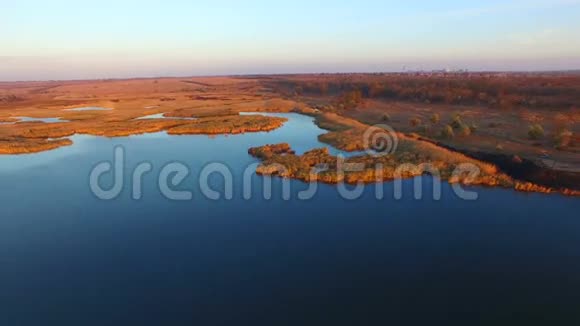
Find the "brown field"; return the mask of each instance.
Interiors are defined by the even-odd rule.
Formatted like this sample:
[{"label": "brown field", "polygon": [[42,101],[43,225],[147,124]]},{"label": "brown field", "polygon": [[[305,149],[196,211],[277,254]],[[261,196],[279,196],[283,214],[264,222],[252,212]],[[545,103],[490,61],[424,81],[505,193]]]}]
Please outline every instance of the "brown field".
[{"label": "brown field", "polygon": [[[50,141],[48,139],[68,137],[75,134],[85,134],[110,137],[117,137],[164,131],[173,134],[211,134],[268,131],[281,127],[283,120],[276,118],[253,116],[238,117],[237,113],[245,111],[286,112],[301,106],[290,100],[284,100],[267,93],[259,82],[253,79],[217,78],[179,78],[59,82],[0,83],[0,123],[0,138],[2,142],[0,153],[9,154],[19,154],[43,151],[70,144],[70,140]],[[15,123],[15,117],[22,116],[40,118],[57,117],[70,122],[58,123],[23,122]],[[136,120],[136,118],[164,112],[166,119]],[[68,111],[80,107],[99,107],[111,109],[107,111]],[[194,121],[178,118],[200,118]]]},{"label": "brown field", "polygon": [[[580,74],[512,74],[436,75],[432,76],[394,75],[336,75],[279,77],[270,82],[281,91],[325,111],[332,111],[368,124],[387,124],[404,133],[416,133],[431,139],[435,139],[458,149],[469,149],[518,155],[530,159],[549,156],[558,169],[568,169],[580,171],[580,146],[578,135],[580,131]],[[460,123],[454,130],[455,137],[450,138],[440,137],[443,129],[454,122],[458,115]],[[534,139],[529,136],[530,127],[537,124],[545,130],[543,136]]]},{"label": "brown field", "polygon": [[[483,184],[501,184],[519,189],[538,190],[569,188],[580,189],[580,74],[478,74],[444,75],[363,74],[142,79],[122,80],[31,82],[0,83],[0,154],[19,154],[49,150],[70,144],[69,135],[80,134],[113,137],[164,131],[174,135],[193,134],[241,133],[273,130],[281,126],[284,119],[255,116],[238,116],[239,112],[283,112],[296,111],[316,116],[317,125],[331,132],[320,136],[320,140],[347,151],[363,150],[362,135],[370,125],[387,124],[396,130],[402,140],[401,152],[392,157],[390,163],[405,163],[431,162],[446,170],[461,160],[472,160],[489,171]],[[17,122],[15,118],[21,116],[39,118],[59,118],[69,121],[60,123]],[[101,107],[111,109],[107,111],[66,111],[78,107]],[[141,116],[164,113],[166,119],[134,120]],[[371,173],[357,176],[364,182],[375,179]],[[316,151],[326,160],[334,160]],[[533,186],[526,182],[536,183],[543,186]]]},{"label": "brown field", "polygon": [[[580,189],[580,73],[535,73],[413,74],[347,74],[325,75],[271,76],[266,83],[273,89],[289,98],[305,103],[325,114],[330,113],[345,118],[351,118],[366,125],[387,124],[402,134],[411,135],[449,150],[498,165],[501,169],[522,180],[530,181],[552,187]],[[323,136],[321,140],[335,145],[342,144],[342,150],[357,150],[360,146],[355,139],[361,135],[353,126],[346,126],[342,120],[334,127],[324,117],[319,125],[334,132]]]}]

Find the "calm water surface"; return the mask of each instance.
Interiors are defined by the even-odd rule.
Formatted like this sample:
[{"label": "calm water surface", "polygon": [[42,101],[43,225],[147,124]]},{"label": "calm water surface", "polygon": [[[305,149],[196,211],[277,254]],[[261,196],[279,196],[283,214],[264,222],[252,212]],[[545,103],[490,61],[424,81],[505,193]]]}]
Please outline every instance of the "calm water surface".
[{"label": "calm water surface", "polygon": [[197,118],[179,117],[166,117],[165,114],[167,113],[157,113],[159,114],[155,114],[143,116],[135,119],[136,120],[143,120],[160,119],[164,119],[183,120],[197,120]]},{"label": "calm water surface", "polygon": [[97,107],[81,107],[77,108],[74,108],[62,110],[65,111],[108,111],[113,110],[109,108]]},{"label": "calm water surface", "polygon": [[36,122],[49,123],[53,123],[70,122],[67,120],[62,120],[62,119],[58,117],[52,118],[53,117],[47,118],[43,118],[23,117],[15,117],[13,118],[18,120],[14,122],[6,122],[0,123],[1,124],[13,124],[21,122]]},{"label": "calm water surface", "polygon": [[[442,201],[412,199],[411,181],[405,182],[405,197],[394,201],[392,184],[384,184],[385,200],[376,200],[373,186],[368,186],[362,198],[356,201],[342,200],[334,186],[321,186],[314,200],[298,201],[294,195],[308,185],[291,181],[293,200],[282,200],[280,180],[275,180],[272,200],[262,199],[261,177],[254,176],[253,200],[242,199],[241,182],[244,169],[256,161],[247,154],[248,147],[288,141],[299,153],[321,146],[316,137],[323,132],[307,117],[289,113],[290,120],[282,129],[267,133],[212,137],[200,136],[171,136],[161,133],[113,139],[87,136],[73,136],[74,146],[32,155],[0,157],[0,325],[356,325],[457,320],[473,325],[485,315],[486,324],[510,323],[574,325],[580,323],[580,201],[557,195],[524,194],[502,189],[477,189],[480,200],[467,202],[456,197],[449,186],[444,184]],[[113,148],[120,144],[126,149],[126,185],[118,199],[100,202],[89,190],[89,173],[96,163],[113,158]],[[234,200],[205,200],[199,189],[198,174],[205,164],[213,162],[226,163],[234,173],[235,185]],[[192,173],[178,188],[194,191],[194,200],[179,203],[162,197],[155,178],[164,164],[177,161],[190,166]],[[131,200],[129,174],[139,162],[150,161],[155,169],[144,178],[143,200]],[[424,188],[428,195],[431,180],[426,177]],[[221,178],[212,178],[212,185],[221,186]]]}]

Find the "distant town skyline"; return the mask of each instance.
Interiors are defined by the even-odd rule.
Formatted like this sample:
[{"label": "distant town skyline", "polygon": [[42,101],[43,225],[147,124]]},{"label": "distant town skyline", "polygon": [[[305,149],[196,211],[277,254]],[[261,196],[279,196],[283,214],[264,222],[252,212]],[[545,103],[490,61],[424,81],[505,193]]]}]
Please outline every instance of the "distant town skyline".
[{"label": "distant town skyline", "polygon": [[394,72],[406,70],[465,69],[473,71],[531,71],[580,69],[580,0],[546,0],[470,1],[447,0],[435,2],[415,1],[324,1],[313,2],[303,0],[281,3],[259,0],[246,1],[220,0],[209,2],[179,0],[155,1],[114,1],[25,0],[3,3],[0,24],[0,81],[29,80],[116,78],[209,75],[359,72]]}]

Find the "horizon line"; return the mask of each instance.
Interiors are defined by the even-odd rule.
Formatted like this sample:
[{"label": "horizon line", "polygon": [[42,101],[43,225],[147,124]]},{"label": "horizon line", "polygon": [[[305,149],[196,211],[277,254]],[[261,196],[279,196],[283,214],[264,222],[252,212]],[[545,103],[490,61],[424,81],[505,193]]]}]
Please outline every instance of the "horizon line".
[{"label": "horizon line", "polygon": [[462,73],[489,74],[497,74],[501,73],[514,74],[535,74],[562,73],[580,73],[580,68],[572,68],[570,69],[558,69],[516,70],[483,70],[455,69],[449,72],[443,72],[444,69],[418,70],[412,71],[380,71],[372,72],[368,71],[334,72],[314,72],[274,73],[258,73],[236,74],[211,74],[203,75],[151,76],[118,77],[104,78],[52,79],[8,80],[0,80],[0,84],[13,83],[51,82],[72,82],[95,81],[111,81],[134,80],[159,79],[199,78],[240,77],[278,76],[328,75],[365,75],[388,74],[406,74],[429,73],[439,73],[458,74]]}]

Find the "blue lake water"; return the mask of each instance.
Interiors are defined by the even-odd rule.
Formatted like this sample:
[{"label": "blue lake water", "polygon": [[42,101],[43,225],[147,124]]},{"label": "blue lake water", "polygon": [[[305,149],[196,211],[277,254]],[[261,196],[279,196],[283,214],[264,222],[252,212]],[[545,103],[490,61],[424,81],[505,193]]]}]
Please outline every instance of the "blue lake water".
[{"label": "blue lake water", "polygon": [[158,119],[165,119],[165,113],[159,113],[157,114],[148,115],[141,117],[140,117],[135,120],[141,120]]},{"label": "blue lake water", "polygon": [[0,123],[1,124],[13,124],[21,122],[35,122],[50,123],[54,123],[69,122],[68,120],[64,120],[60,118],[57,117],[53,118],[43,118],[23,117],[15,117],[13,118],[18,120],[14,122],[8,122]]},{"label": "blue lake water", "polygon": [[[449,185],[443,184],[441,201],[413,199],[412,180],[404,182],[404,198],[395,201],[393,184],[384,184],[384,200],[375,199],[376,186],[367,186],[361,198],[352,201],[341,198],[335,186],[321,185],[315,197],[307,201],[297,200],[296,193],[309,185],[291,180],[292,200],[282,199],[282,181],[275,179],[270,201],[263,198],[262,178],[253,174],[252,199],[242,198],[242,175],[247,166],[257,161],[247,154],[248,147],[288,141],[299,153],[323,145],[315,137],[324,132],[312,124],[312,118],[293,114],[284,114],[291,119],[284,127],[269,133],[222,136],[170,136],[160,133],[120,138],[73,136],[74,146],[37,154],[0,157],[0,325],[348,325],[417,323],[463,321],[470,326],[483,318],[486,324],[577,324],[580,320],[580,224],[578,199],[555,195],[527,194],[501,189],[476,188],[480,199],[466,202],[457,197]],[[110,201],[98,200],[89,189],[89,176],[93,167],[101,161],[112,160],[115,146],[125,148],[125,184],[118,198]],[[234,175],[234,199],[209,200],[200,192],[199,175],[204,165],[218,161],[228,166]],[[192,191],[192,201],[170,201],[159,191],[158,176],[164,165],[177,161],[191,168],[191,173],[176,189]],[[153,171],[143,177],[143,199],[131,200],[130,174],[142,161],[152,163]],[[216,190],[224,184],[218,176],[209,180]],[[111,175],[104,176],[103,187],[113,182]],[[433,181],[424,177],[426,195]]]},{"label": "blue lake water", "polygon": [[166,117],[165,114],[167,113],[157,113],[159,114],[154,114],[143,116],[135,119],[138,120],[142,120],[161,119],[165,119],[184,120],[196,120],[197,118],[177,117]]},{"label": "blue lake water", "polygon": [[97,107],[80,107],[78,108],[74,108],[62,110],[65,111],[103,111],[108,111],[113,110],[109,108]]}]

